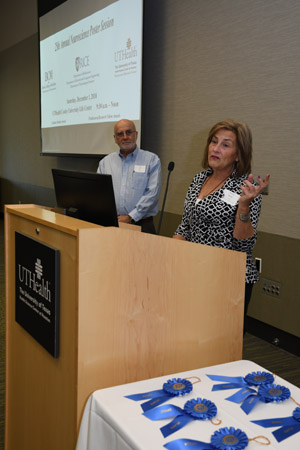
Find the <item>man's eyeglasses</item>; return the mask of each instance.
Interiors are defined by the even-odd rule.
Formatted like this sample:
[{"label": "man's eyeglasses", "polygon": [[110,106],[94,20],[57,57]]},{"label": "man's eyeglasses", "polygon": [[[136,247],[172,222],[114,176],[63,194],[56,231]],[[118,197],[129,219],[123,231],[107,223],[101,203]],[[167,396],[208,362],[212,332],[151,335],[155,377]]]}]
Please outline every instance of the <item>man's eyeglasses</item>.
[{"label": "man's eyeglasses", "polygon": [[136,131],[130,130],[126,130],[124,131],[118,132],[114,135],[116,135],[116,137],[120,138],[118,137],[123,137],[124,135],[129,136],[130,136],[134,133],[136,133]]}]

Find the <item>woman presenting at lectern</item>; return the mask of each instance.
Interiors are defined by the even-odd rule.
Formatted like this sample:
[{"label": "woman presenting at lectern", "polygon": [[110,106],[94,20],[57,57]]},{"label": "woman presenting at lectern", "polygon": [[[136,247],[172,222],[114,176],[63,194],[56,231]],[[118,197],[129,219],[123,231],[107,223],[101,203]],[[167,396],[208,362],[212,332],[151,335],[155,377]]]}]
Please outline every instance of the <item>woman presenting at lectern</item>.
[{"label": "woman presenting at lectern", "polygon": [[245,308],[244,317],[246,316],[253,285],[258,279],[257,269],[252,257],[252,251],[255,244],[257,235],[256,231],[260,213],[262,196],[260,192],[268,186],[269,174],[264,180],[258,176],[256,183],[251,172],[252,146],[252,135],[248,126],[244,123],[240,123],[233,120],[224,120],[214,125],[209,132],[202,163],[204,170],[195,176],[187,192],[182,219],[173,237],[177,239],[223,248],[240,251],[247,253],[245,296]]}]

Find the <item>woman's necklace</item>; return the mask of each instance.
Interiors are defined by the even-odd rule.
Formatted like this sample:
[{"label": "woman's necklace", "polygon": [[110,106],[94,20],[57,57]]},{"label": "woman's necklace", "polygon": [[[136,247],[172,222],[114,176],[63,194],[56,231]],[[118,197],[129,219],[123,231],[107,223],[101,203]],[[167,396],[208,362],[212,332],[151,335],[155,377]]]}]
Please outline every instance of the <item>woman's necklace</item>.
[{"label": "woman's necklace", "polygon": [[[206,197],[212,193],[212,192],[216,191],[219,186],[223,185],[226,180],[227,180],[228,176],[227,176],[223,179],[215,186],[201,198],[198,196],[198,199],[201,200],[201,199]],[[205,185],[206,185],[208,180],[209,180],[209,177],[207,177],[203,185],[201,190],[202,190]],[[200,190],[200,194],[198,195],[201,195],[201,191]]]}]

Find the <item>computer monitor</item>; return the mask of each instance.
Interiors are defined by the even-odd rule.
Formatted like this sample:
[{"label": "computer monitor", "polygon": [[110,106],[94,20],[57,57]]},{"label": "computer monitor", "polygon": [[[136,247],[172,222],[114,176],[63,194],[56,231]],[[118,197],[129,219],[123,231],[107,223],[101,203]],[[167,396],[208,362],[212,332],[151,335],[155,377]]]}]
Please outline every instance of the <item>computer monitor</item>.
[{"label": "computer monitor", "polygon": [[107,175],[94,173],[57,169],[52,169],[53,178],[57,204],[58,207],[63,209],[65,214],[83,220],[104,226],[114,226],[118,227],[118,221],[115,200],[111,175]]}]

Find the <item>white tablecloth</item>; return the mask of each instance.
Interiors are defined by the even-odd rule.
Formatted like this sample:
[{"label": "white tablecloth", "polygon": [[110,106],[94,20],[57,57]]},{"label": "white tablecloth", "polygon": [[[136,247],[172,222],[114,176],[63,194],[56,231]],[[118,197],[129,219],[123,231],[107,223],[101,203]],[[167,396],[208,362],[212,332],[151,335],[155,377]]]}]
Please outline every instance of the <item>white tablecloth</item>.
[{"label": "white tablecloth", "polygon": [[[212,391],[212,385],[219,383],[210,380],[206,375],[246,376],[249,372],[266,371],[265,369],[252,362],[244,360],[170,375],[95,391],[90,397],[86,405],[80,429],[76,450],[151,450],[164,449],[163,445],[173,440],[182,438],[210,442],[211,435],[221,427],[231,427],[238,428],[246,433],[249,439],[262,435],[270,439],[271,445],[265,446],[250,440],[247,450],[269,449],[294,450],[300,450],[300,432],[279,443],[275,439],[271,432],[277,428],[264,428],[249,421],[256,420],[291,416],[297,406],[291,398],[279,403],[263,403],[259,401],[247,416],[238,404],[224,399],[238,390]],[[199,397],[215,402],[218,410],[217,419],[223,420],[221,424],[217,426],[208,421],[193,421],[180,430],[164,438],[159,428],[168,423],[173,419],[152,421],[142,415],[141,401],[137,402],[124,397],[128,395],[162,389],[163,383],[172,378],[187,378],[193,376],[199,377],[202,381],[193,385],[193,390],[190,394],[180,397],[173,397],[165,403],[171,403],[183,408],[186,401]],[[291,396],[300,404],[300,389],[276,376],[275,383],[290,388]]]}]

